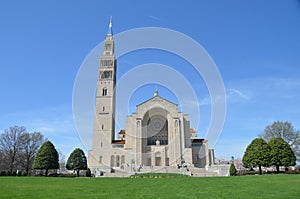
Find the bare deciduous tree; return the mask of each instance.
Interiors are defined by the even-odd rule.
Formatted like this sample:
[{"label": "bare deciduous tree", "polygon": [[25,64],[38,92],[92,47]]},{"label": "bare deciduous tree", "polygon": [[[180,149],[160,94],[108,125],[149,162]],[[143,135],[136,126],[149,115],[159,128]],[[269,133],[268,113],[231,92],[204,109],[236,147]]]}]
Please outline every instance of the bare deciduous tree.
[{"label": "bare deciduous tree", "polygon": [[0,139],[0,149],[2,152],[3,164],[4,168],[1,169],[4,170],[8,170],[12,172],[12,171],[17,169],[17,157],[21,150],[22,137],[23,137],[26,131],[25,127],[21,126],[13,126],[6,130],[1,134]]},{"label": "bare deciduous tree", "polygon": [[33,162],[38,150],[45,141],[44,136],[40,132],[36,132],[30,133],[26,132],[26,128],[22,126],[13,126],[3,132],[0,136],[0,149],[1,153],[0,158],[0,170],[10,170],[8,171],[25,170],[28,174],[32,166]]},{"label": "bare deciduous tree", "polygon": [[35,132],[31,133],[26,133],[22,136],[21,141],[22,141],[21,146],[20,145],[21,150],[18,157],[19,165],[22,165],[22,168],[26,170],[27,173],[29,173],[29,171],[32,167],[33,162],[36,155],[38,151],[41,146],[45,141],[44,136],[39,132]]},{"label": "bare deciduous tree", "polygon": [[66,157],[61,151],[57,149],[59,156],[59,169],[63,169],[62,170],[66,169]]}]

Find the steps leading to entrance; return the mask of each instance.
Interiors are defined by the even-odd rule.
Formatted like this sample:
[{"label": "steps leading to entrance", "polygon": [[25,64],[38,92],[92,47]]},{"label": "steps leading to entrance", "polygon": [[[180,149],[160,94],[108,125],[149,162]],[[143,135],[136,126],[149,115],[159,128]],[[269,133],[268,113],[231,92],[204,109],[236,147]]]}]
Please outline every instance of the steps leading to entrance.
[{"label": "steps leading to entrance", "polygon": [[197,177],[201,177],[222,176],[228,176],[229,172],[229,167],[226,165],[213,165],[213,166],[206,168],[199,168],[191,166],[187,168],[180,168],[179,170],[177,166],[155,166],[151,167],[149,166],[145,166],[139,169],[135,169],[134,167],[126,167],[121,169],[118,167],[119,168],[114,168],[114,172],[110,173],[104,173],[104,177],[127,177],[131,175],[145,173],[169,173],[182,174]]}]

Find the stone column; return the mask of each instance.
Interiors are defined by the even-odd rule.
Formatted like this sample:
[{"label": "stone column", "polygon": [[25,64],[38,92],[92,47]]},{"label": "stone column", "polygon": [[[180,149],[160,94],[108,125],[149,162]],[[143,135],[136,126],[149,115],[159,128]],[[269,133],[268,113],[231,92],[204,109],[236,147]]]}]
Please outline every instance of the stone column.
[{"label": "stone column", "polygon": [[135,136],[136,144],[136,153],[135,155],[136,159],[135,157],[136,166],[139,167],[142,163],[142,122],[140,118],[137,118],[136,121],[136,138]]},{"label": "stone column", "polygon": [[204,139],[203,144],[205,148],[205,152],[206,166],[204,167],[208,168],[210,165],[209,157],[208,142],[209,141],[205,140]]},{"label": "stone column", "polygon": [[161,166],[166,166],[165,159],[166,158],[165,153],[165,147],[163,146],[159,147],[162,149],[160,149],[161,153]]},{"label": "stone column", "polygon": [[154,147],[151,146],[151,166],[155,166],[155,152]]},{"label": "stone column", "polygon": [[173,145],[174,149],[174,153],[173,155],[174,159],[176,162],[176,164],[180,162],[179,161],[177,161],[181,159],[181,155],[183,155],[179,152],[181,152],[181,145],[180,136],[181,138],[180,132],[179,119],[177,118],[175,119],[174,120],[174,141]]}]

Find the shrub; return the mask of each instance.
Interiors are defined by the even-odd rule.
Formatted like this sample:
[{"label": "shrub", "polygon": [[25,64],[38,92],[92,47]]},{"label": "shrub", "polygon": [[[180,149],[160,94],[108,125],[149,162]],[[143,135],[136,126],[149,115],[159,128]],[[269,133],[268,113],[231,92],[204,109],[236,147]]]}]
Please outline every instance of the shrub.
[{"label": "shrub", "polygon": [[17,176],[22,176],[22,172],[20,171],[18,171]]},{"label": "shrub", "polygon": [[6,171],[1,171],[0,174],[0,176],[6,176]]},{"label": "shrub", "polygon": [[[246,175],[259,175],[259,171],[257,170],[258,171],[254,170],[246,170],[245,171],[241,171],[240,170],[239,175],[243,176]],[[271,174],[271,171],[270,173],[268,171],[267,173],[264,171],[262,171],[262,173],[263,175],[268,173],[268,174]]]},{"label": "shrub", "polygon": [[13,171],[12,174],[12,176],[17,176],[17,172],[15,171]]},{"label": "shrub", "polygon": [[300,170],[300,166],[296,166],[294,169],[290,167],[284,172],[287,174],[299,174],[300,172],[299,168]]},{"label": "shrub", "polygon": [[59,174],[57,173],[53,173],[48,175],[50,176],[48,177],[75,177],[77,176],[72,173]]},{"label": "shrub", "polygon": [[248,171],[247,170],[246,175],[253,175],[258,174],[257,171],[254,170],[250,171],[252,170]]},{"label": "shrub", "polygon": [[136,174],[129,177],[130,178],[184,178],[189,177],[191,176],[181,174],[167,173],[143,173],[141,174]]},{"label": "shrub", "polygon": [[299,173],[295,170],[289,170],[284,173],[288,174],[297,174]]},{"label": "shrub", "polygon": [[29,174],[25,171],[23,171],[22,174],[22,176],[27,176]]},{"label": "shrub", "polygon": [[236,176],[237,172],[237,171],[233,163],[232,163],[230,167],[230,176]]},{"label": "shrub", "polygon": [[6,171],[6,176],[11,176],[12,175],[11,171]]},{"label": "shrub", "polygon": [[286,172],[284,171],[279,171],[279,173],[276,171],[267,171],[267,174],[284,174]]},{"label": "shrub", "polygon": [[91,170],[88,168],[86,172],[86,177],[91,177]]}]

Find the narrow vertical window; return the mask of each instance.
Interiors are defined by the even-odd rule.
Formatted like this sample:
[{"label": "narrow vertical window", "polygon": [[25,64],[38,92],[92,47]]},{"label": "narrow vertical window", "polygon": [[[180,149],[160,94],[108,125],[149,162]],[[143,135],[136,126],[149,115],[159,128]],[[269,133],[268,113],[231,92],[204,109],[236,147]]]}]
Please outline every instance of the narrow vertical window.
[{"label": "narrow vertical window", "polygon": [[125,155],[122,155],[121,158],[121,164],[125,164]]},{"label": "narrow vertical window", "polygon": [[103,108],[103,111],[105,111],[105,107],[103,106],[102,110]]},{"label": "narrow vertical window", "polygon": [[120,156],[118,154],[116,157],[116,167],[119,167],[120,165]]},{"label": "narrow vertical window", "polygon": [[103,88],[102,92],[102,96],[107,96],[107,88]]},{"label": "narrow vertical window", "polygon": [[115,165],[115,159],[114,155],[111,155],[111,167],[114,167]]},{"label": "narrow vertical window", "polygon": [[104,125],[102,123],[102,131],[104,129]]}]

